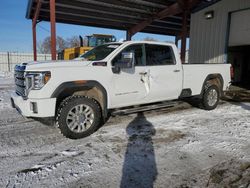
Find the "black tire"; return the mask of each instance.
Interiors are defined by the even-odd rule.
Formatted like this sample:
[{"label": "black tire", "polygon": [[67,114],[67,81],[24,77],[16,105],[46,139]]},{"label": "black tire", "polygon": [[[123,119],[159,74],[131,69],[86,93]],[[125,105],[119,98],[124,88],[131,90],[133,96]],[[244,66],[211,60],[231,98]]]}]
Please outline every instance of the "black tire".
[{"label": "black tire", "polygon": [[[59,107],[56,119],[58,126],[61,131],[61,132],[65,137],[73,139],[78,139],[86,137],[90,135],[96,131],[98,129],[101,122],[101,110],[99,104],[94,100],[90,98],[82,96],[71,96],[64,100]],[[68,121],[69,113],[72,112],[72,109],[76,108],[80,105],[83,105],[89,107],[92,111],[91,110],[93,117],[93,121],[94,122],[90,123],[90,127],[82,132],[79,132],[75,131],[75,129],[79,127],[83,127],[85,125],[75,124],[72,126],[77,125],[76,127],[73,131],[69,128]],[[86,118],[84,114],[85,120]],[[76,121],[78,120],[74,120],[74,122]],[[80,115],[78,118],[79,119]]]},{"label": "black tire", "polygon": [[[215,85],[210,85],[212,86],[207,86],[203,94],[203,97],[201,103],[202,101],[202,105],[205,110],[211,110],[215,109],[218,105],[220,98],[220,93],[219,88]],[[211,95],[212,93],[217,96],[212,97],[214,98],[212,100],[211,98],[212,96]],[[213,100],[213,102],[210,101]]]}]

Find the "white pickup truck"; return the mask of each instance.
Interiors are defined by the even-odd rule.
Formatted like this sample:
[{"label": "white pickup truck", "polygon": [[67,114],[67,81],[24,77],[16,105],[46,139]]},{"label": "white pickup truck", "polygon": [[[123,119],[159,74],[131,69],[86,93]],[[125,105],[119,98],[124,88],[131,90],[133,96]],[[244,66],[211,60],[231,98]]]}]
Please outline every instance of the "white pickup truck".
[{"label": "white pickup truck", "polygon": [[160,106],[164,102],[194,97],[198,98],[204,109],[211,110],[217,107],[221,95],[230,83],[230,64],[188,64],[182,65],[179,56],[178,50],[174,44],[170,43],[151,42],[141,41],[128,41],[121,43],[111,43],[99,46],[84,54],[75,60],[69,61],[33,62],[17,65],[15,69],[15,77],[16,91],[12,93],[11,98],[12,104],[23,116],[44,118],[49,117],[54,117],[63,135],[69,138],[75,139],[84,137],[93,133],[108,118],[109,114],[116,111],[136,108],[140,110],[149,105]]}]

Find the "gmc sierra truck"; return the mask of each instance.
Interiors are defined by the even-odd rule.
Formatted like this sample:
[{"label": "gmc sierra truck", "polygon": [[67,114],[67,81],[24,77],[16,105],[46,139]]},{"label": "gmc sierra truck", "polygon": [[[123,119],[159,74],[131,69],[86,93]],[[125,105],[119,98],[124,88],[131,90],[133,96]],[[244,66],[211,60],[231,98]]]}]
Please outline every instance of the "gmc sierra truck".
[{"label": "gmc sierra truck", "polygon": [[70,61],[60,61],[36,62],[24,63],[15,67],[15,78],[16,90],[11,95],[11,101],[13,106],[25,117],[37,117],[41,118],[54,117],[63,135],[69,138],[76,139],[85,137],[91,134],[97,130],[99,126],[105,122],[111,113],[120,112],[136,109],[141,110],[151,105],[153,110],[156,106],[170,105],[175,101],[193,97],[198,98],[200,102],[205,110],[211,110],[215,109],[224,90],[226,90],[230,82],[230,64],[182,64],[179,55],[177,47],[171,43],[150,42],[142,41],[128,41],[121,43],[110,43],[99,46],[82,55],[77,59]]}]

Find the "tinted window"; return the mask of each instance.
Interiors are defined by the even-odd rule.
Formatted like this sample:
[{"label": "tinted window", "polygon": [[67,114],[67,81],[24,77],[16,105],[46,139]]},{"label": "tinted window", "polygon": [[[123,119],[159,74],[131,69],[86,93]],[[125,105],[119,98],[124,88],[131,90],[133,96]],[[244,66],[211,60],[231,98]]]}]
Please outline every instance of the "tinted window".
[{"label": "tinted window", "polygon": [[115,44],[110,44],[98,46],[89,51],[82,55],[80,57],[85,59],[89,61],[97,61],[101,60],[105,58],[110,54],[117,48],[122,44],[118,43],[113,43]]},{"label": "tinted window", "polygon": [[122,58],[122,53],[127,52],[134,52],[135,56],[135,66],[144,66],[145,64],[145,62],[143,60],[143,54],[142,45],[132,45],[126,48],[116,56],[112,62],[112,66],[114,66],[116,62],[120,61]]},{"label": "tinted window", "polygon": [[175,64],[175,62],[172,51],[171,47],[167,46],[159,45],[148,45],[147,43],[146,48],[146,64],[150,66],[171,65]]}]

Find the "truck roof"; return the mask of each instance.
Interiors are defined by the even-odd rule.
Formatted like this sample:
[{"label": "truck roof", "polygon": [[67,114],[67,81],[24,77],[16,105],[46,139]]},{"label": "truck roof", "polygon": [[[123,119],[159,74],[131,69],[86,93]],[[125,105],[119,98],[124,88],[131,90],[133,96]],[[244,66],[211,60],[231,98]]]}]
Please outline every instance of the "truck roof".
[{"label": "truck roof", "polygon": [[152,44],[167,45],[174,45],[174,42],[165,42],[151,41],[147,41],[141,40],[143,41],[128,41],[120,42],[116,42],[106,43],[109,44],[144,44],[142,43]]}]

